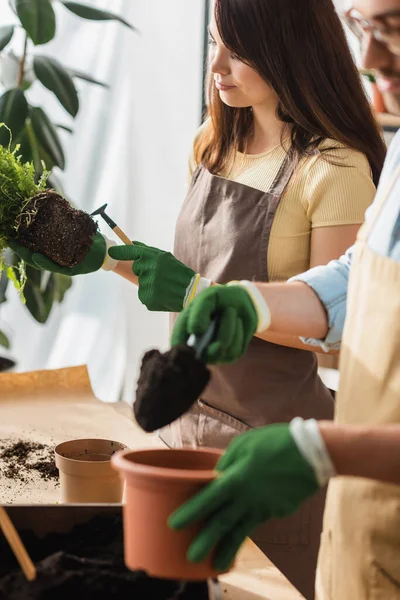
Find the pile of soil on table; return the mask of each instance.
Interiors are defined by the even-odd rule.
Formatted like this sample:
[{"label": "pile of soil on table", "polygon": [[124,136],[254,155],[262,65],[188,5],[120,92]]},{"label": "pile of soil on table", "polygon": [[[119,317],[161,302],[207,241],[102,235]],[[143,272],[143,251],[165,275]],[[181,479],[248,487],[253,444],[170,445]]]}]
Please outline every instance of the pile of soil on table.
[{"label": "pile of soil on table", "polygon": [[123,556],[122,518],[118,516],[100,516],[92,519],[89,523],[75,527],[69,534],[51,534],[40,540],[33,533],[21,532],[21,536],[37,568],[37,579],[33,582],[27,582],[24,577],[4,540],[0,539],[0,600],[108,600],[112,599],[153,600],[209,600],[207,582],[187,583],[154,579],[140,572],[131,572],[125,566]]},{"label": "pile of soil on table", "polygon": [[36,443],[28,441],[8,439],[10,440],[0,440],[0,474],[8,479],[15,480],[24,483],[39,478],[48,481],[53,480],[57,486],[59,474],[55,464],[54,453],[54,448],[48,445]]}]

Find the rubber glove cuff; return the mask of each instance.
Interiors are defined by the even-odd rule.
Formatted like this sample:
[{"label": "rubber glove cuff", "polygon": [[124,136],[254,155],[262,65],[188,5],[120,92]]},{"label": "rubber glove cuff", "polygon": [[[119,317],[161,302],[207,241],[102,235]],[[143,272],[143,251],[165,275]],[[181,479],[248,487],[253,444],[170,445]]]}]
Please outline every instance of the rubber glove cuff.
[{"label": "rubber glove cuff", "polygon": [[200,274],[193,275],[193,277],[186,291],[185,297],[183,303],[183,308],[186,308],[193,300],[196,297],[203,291],[211,286],[212,282],[211,280],[201,276]]},{"label": "rubber glove cuff", "polygon": [[227,284],[229,286],[239,286],[245,289],[249,295],[252,301],[258,316],[258,324],[256,333],[260,333],[270,328],[271,322],[271,315],[269,307],[262,294],[255,284],[246,280],[240,281],[232,281]]},{"label": "rubber glove cuff", "polygon": [[329,479],[336,475],[336,471],[327,449],[323,438],[320,432],[317,421],[314,419],[304,421],[301,417],[297,417],[291,421],[289,426],[290,432],[297,446],[300,453],[313,469],[315,473],[318,484],[323,487],[328,483]]}]

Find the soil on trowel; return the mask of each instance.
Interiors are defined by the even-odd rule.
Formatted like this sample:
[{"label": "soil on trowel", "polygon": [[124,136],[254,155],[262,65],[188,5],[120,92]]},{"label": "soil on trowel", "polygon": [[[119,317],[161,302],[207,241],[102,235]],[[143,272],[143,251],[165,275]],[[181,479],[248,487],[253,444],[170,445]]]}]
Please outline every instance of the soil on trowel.
[{"label": "soil on trowel", "polygon": [[0,474],[10,479],[24,483],[39,478],[48,481],[52,480],[58,484],[59,473],[54,460],[54,448],[50,446],[33,442],[20,440],[2,440],[0,443]]},{"label": "soil on trowel", "polygon": [[134,404],[134,411],[137,422],[145,431],[150,432],[168,425],[187,412],[205,389],[210,379],[210,373],[203,361],[197,359],[194,350],[186,345],[177,345],[167,352],[162,354],[157,350],[152,350],[146,353],[143,358],[136,393],[136,400]]},{"label": "soil on trowel", "polygon": [[22,218],[18,228],[18,242],[32,251],[42,253],[59,265],[69,267],[76,265],[83,260],[91,248],[92,240],[98,229],[97,225],[91,216],[83,211],[73,208],[67,200],[52,190],[35,195],[24,209],[27,215],[31,213],[32,217],[26,219]]},{"label": "soil on trowel", "polygon": [[0,551],[2,559],[0,565],[0,600],[72,600],[76,599],[89,600],[131,599],[136,600],[209,600],[207,582],[191,583],[153,579],[140,572],[131,572],[124,566],[123,551],[122,520],[119,516],[101,516],[93,519],[89,523],[75,527],[70,534],[51,534],[40,540],[34,534],[21,532],[21,536],[37,568],[37,579],[33,582],[28,583],[19,569],[9,549],[0,538]]}]

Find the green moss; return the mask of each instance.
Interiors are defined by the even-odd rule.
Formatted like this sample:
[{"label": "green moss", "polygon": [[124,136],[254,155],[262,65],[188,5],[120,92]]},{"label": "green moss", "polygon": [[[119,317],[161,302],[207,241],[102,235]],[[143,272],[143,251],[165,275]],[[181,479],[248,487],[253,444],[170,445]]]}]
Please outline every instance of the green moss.
[{"label": "green moss", "polygon": [[31,198],[36,194],[46,189],[46,182],[49,174],[45,171],[38,183],[35,180],[35,169],[32,163],[23,163],[18,153],[18,145],[13,151],[9,148],[0,146],[0,252],[7,247],[7,240],[11,237],[15,237],[16,231],[16,221],[18,216],[23,212],[25,207]]},{"label": "green moss", "polygon": [[[8,239],[16,237],[18,218],[22,213],[26,213],[25,208],[33,196],[46,189],[46,184],[49,174],[45,169],[39,181],[35,181],[35,169],[32,163],[23,163],[21,158],[18,154],[19,145],[11,152],[11,133],[9,147],[0,146],[0,273],[5,270],[7,275],[21,292],[25,281],[24,266],[22,261],[17,268],[19,275],[19,280],[11,266],[5,264],[2,258],[2,251],[8,247]],[[0,123],[0,127],[5,126]]]}]

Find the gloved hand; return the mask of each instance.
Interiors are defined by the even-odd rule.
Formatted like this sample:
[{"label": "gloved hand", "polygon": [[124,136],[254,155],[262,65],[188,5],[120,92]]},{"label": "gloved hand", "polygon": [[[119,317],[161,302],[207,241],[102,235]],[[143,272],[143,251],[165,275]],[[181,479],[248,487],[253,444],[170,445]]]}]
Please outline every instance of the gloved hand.
[{"label": "gloved hand", "polygon": [[33,252],[26,247],[20,246],[16,240],[8,240],[9,246],[21,259],[31,266],[35,268],[72,276],[81,274],[85,274],[97,271],[101,268],[106,257],[106,241],[104,237],[100,232],[93,236],[92,246],[82,262],[72,267],[64,267],[57,264],[42,254]]},{"label": "gloved hand", "polygon": [[196,273],[177,259],[170,253],[144,244],[135,240],[132,245],[115,246],[109,249],[109,255],[114,259],[120,261],[133,261],[132,272],[138,277],[139,289],[138,296],[141,302],[151,311],[180,312],[183,308],[186,297],[190,288],[196,277]]},{"label": "gloved hand", "polygon": [[202,335],[207,329],[215,314],[219,314],[219,326],[213,342],[208,347],[206,360],[208,364],[227,363],[234,362],[244,355],[251,340],[258,328],[262,300],[259,300],[260,310],[256,306],[257,302],[242,285],[230,285],[226,286],[215,286],[205,290],[179,315],[172,333],[171,345],[185,344],[191,334]]},{"label": "gloved hand", "polygon": [[202,562],[216,548],[214,563],[215,568],[222,571],[228,569],[245,538],[250,535],[256,527],[271,518],[287,516],[297,511],[301,504],[320,488],[315,471],[300,452],[288,424],[278,424],[252,430],[235,438],[217,464],[218,477],[195,496],[171,515],[169,522],[170,527],[174,529],[186,528],[196,522],[204,522],[204,526],[188,550],[188,560],[192,562]]}]

